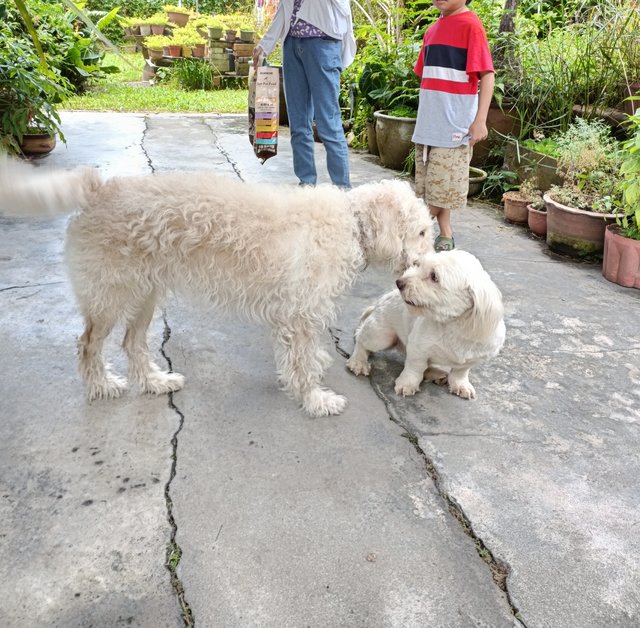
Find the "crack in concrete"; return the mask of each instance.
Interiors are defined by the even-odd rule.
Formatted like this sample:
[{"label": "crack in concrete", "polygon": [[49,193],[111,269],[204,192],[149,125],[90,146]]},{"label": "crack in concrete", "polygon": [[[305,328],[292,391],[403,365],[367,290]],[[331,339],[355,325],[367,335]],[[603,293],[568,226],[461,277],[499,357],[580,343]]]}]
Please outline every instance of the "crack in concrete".
[{"label": "crack in concrete", "polygon": [[[477,552],[480,557],[489,567],[494,583],[504,592],[508,604],[514,617],[522,628],[526,627],[519,610],[515,605],[510,595],[507,584],[507,578],[511,569],[508,564],[494,555],[475,532],[469,519],[462,508],[455,500],[443,487],[440,476],[433,462],[419,445],[418,437],[399,417],[392,406],[390,400],[381,388],[369,377],[370,384],[375,393],[383,402],[387,411],[389,419],[404,430],[402,436],[410,442],[424,462],[427,473],[433,482],[437,492],[446,505],[449,512],[456,520],[462,528],[464,533],[473,540]],[[351,356],[340,347],[340,338],[334,328],[328,328],[337,352],[343,358],[347,359]]]},{"label": "crack in concrete", "polygon": [[[185,416],[174,403],[174,393],[170,392],[168,396],[169,400],[168,405],[179,417],[179,424],[171,439],[172,451],[170,477],[165,485],[164,492],[167,511],[167,516],[171,529],[171,535],[167,548],[165,565],[169,572],[172,586],[178,598],[185,627],[190,628],[195,627],[195,619],[186,598],[186,593],[183,585],[177,574],[177,569],[181,559],[182,551],[176,540],[178,527],[173,514],[173,504],[170,493],[172,482],[176,475],[177,461],[178,437],[184,425]],[[167,321],[166,312],[163,311],[163,321],[164,325],[163,338],[160,351],[168,365],[168,370],[172,373],[172,365],[170,357],[165,352],[165,346],[171,335],[171,330]]]},{"label": "crack in concrete", "polygon": [[145,139],[147,134],[149,130],[148,124],[149,116],[144,116],[144,128],[140,142],[140,147],[145,157],[152,174],[155,173],[155,169],[153,165],[152,161],[147,151],[144,146]]},{"label": "crack in concrete", "polygon": [[213,143],[215,147],[231,166],[238,177],[241,181],[245,181],[242,176],[241,172],[236,161],[233,160],[230,155],[218,141],[217,137],[209,125],[207,125],[205,120],[203,117],[202,120],[203,124],[209,128],[212,134],[213,138]]},{"label": "crack in concrete", "polygon": [[58,285],[64,283],[62,280],[57,282],[39,283],[34,284],[9,286],[4,288],[0,288],[0,292],[5,292],[5,291],[22,289],[40,287]]}]

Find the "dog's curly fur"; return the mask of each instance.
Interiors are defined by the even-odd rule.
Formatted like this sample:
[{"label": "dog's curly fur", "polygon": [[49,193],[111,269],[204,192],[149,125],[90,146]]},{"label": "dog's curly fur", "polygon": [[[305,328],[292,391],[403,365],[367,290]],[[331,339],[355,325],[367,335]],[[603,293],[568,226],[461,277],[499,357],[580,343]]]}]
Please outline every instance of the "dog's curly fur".
[{"label": "dog's curly fur", "polygon": [[190,293],[220,306],[232,306],[248,317],[266,322],[271,328],[279,377],[284,388],[313,416],[341,413],[347,400],[320,385],[330,357],[321,346],[321,333],[335,316],[335,299],[345,291],[368,262],[386,261],[399,270],[418,255],[433,249],[429,212],[407,183],[394,180],[366,184],[349,191],[328,187],[308,188],[246,183],[207,172],[179,172],[103,180],[94,169],[53,172],[8,160],[0,164],[0,210],[13,215],[43,215],[75,211],[67,230],[66,259],[75,293],[86,325],[79,342],[80,371],[87,385],[89,399],[117,397],[126,389],[127,381],[111,372],[102,357],[103,343],[119,319],[127,325],[123,345],[129,360],[129,379],[136,381],[144,392],[163,393],[182,388],[184,376],[163,371],[151,360],[145,336],[157,303],[169,291]]},{"label": "dog's curly fur", "polygon": [[372,351],[380,351],[396,346],[407,351],[404,369],[396,381],[395,392],[401,395],[414,395],[423,379],[443,384],[448,383],[450,392],[466,399],[475,398],[475,390],[468,377],[470,368],[497,355],[505,340],[502,295],[476,257],[465,251],[455,250],[424,255],[396,281],[398,290],[387,293],[363,312],[356,333],[355,349],[347,363],[348,368],[357,375],[369,373],[368,354]]}]

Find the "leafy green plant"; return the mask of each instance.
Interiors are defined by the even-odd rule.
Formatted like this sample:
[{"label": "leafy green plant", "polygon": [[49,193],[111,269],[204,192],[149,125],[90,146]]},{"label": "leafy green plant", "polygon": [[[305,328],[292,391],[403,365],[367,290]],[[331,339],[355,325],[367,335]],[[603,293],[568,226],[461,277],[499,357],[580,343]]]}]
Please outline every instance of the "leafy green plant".
[{"label": "leafy green plant", "polygon": [[168,36],[158,35],[151,35],[143,39],[145,45],[148,49],[157,50],[170,45],[172,42],[172,38]]},{"label": "leafy green plant", "polygon": [[166,12],[172,12],[184,14],[189,14],[191,11],[187,8],[183,6],[172,5],[168,4],[163,6],[163,10]]},{"label": "leafy green plant", "polygon": [[623,196],[622,208],[625,214],[617,219],[622,232],[625,236],[640,241],[640,111],[629,117],[629,122],[633,135],[623,143],[623,161],[619,172],[623,178],[621,185]]},{"label": "leafy green plant", "polygon": [[518,176],[515,172],[496,166],[487,169],[487,178],[484,183],[481,192],[482,197],[493,200],[500,200],[505,192],[517,189],[518,185]]},{"label": "leafy green plant", "polygon": [[[588,121],[578,117],[564,133],[560,133],[555,136],[558,149],[558,172],[564,182],[562,186],[554,186],[549,191],[549,195],[563,204],[583,209],[604,213],[616,212],[622,203],[622,190],[619,175],[622,158],[619,142],[612,137],[610,128],[600,120]],[[559,199],[560,194],[564,200]]]},{"label": "leafy green plant", "polygon": [[173,68],[173,75],[181,87],[187,90],[211,90],[213,87],[213,82],[214,76],[212,66],[204,60],[188,58],[177,60]]}]

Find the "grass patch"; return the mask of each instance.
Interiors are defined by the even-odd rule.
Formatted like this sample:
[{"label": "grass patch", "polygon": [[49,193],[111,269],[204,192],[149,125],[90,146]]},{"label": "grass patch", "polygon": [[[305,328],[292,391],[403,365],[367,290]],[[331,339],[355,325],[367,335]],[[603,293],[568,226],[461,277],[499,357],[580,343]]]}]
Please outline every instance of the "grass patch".
[{"label": "grass patch", "polygon": [[123,54],[134,65],[134,69],[114,53],[106,53],[104,65],[117,65],[122,71],[94,83],[86,93],[69,98],[60,109],[67,110],[79,110],[160,113],[164,112],[209,113],[246,113],[248,93],[246,89],[194,90],[184,90],[172,81],[164,82],[151,86],[132,85],[129,83],[141,81],[144,62],[141,53]]}]

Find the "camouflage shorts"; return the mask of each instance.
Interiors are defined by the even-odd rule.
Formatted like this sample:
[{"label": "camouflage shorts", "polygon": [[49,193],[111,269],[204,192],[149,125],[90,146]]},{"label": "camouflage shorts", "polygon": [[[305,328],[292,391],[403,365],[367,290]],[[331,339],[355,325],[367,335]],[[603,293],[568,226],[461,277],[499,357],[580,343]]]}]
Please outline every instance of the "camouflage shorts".
[{"label": "camouflage shorts", "polygon": [[464,145],[454,148],[428,147],[427,163],[424,163],[424,146],[416,143],[416,161],[415,172],[416,194],[425,200],[428,205],[454,210],[466,208],[469,180],[469,165],[471,157],[471,147]]}]

